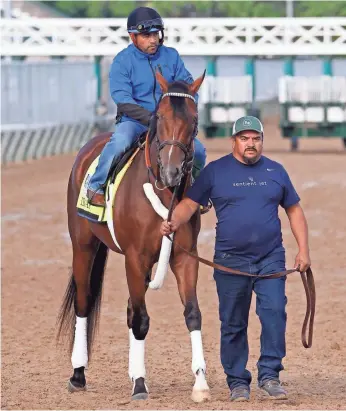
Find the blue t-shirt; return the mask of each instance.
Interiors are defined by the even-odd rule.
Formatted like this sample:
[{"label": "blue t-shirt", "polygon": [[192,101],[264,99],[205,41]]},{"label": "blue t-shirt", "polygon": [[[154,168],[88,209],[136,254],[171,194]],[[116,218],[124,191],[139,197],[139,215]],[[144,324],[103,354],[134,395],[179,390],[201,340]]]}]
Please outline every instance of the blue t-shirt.
[{"label": "blue t-shirt", "polygon": [[215,250],[245,257],[255,262],[277,249],[279,251],[283,251],[281,225],[278,213],[278,206],[281,205],[285,209],[298,203],[300,199],[294,188],[286,171],[282,165],[263,156],[254,165],[245,165],[237,160],[230,154],[208,164],[187,192],[187,197],[200,204],[206,206],[210,197],[215,208],[217,218]]}]

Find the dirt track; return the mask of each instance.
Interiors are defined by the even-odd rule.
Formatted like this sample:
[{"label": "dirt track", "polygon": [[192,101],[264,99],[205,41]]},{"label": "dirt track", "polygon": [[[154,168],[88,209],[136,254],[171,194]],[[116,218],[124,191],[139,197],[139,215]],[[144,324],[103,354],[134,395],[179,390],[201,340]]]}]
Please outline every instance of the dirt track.
[{"label": "dirt track", "polygon": [[[299,276],[292,276],[287,283],[288,308],[287,355],[284,361],[285,369],[280,376],[290,394],[289,401],[279,403],[266,400],[256,387],[256,363],[259,353],[259,322],[252,307],[249,329],[250,354],[249,367],[253,374],[251,402],[244,405],[230,403],[228,390],[219,359],[219,327],[216,292],[211,269],[200,265],[198,293],[203,319],[203,332],[208,382],[211,389],[212,401],[197,406],[189,400],[194,378],[190,371],[191,351],[189,335],[184,323],[183,312],[173,274],[169,274],[163,289],[157,292],[148,290],[147,303],[151,324],[146,347],[146,367],[151,394],[149,401],[129,403],[131,386],[127,373],[128,351],[128,333],[126,323],[127,289],[122,256],[113,254],[108,261],[104,290],[100,329],[95,346],[93,359],[87,372],[89,389],[86,393],[69,394],[66,388],[71,372],[70,359],[64,351],[55,347],[55,320],[68,279],[72,253],[67,228],[65,193],[73,156],[53,158],[3,168],[2,175],[2,409],[279,409],[346,409],[345,365],[346,361],[346,281],[346,217],[346,156],[340,140],[321,140],[315,139],[302,141],[300,152],[293,154],[288,151],[289,143],[281,138],[274,122],[266,123],[265,154],[286,167],[301,197],[310,228],[311,255],[317,290],[317,310],[313,348],[309,350],[303,348],[299,339],[305,306],[305,295]],[[215,216],[213,212],[203,217],[203,229],[199,241],[199,251],[202,256],[212,259],[215,221]],[[284,214],[282,214],[283,230],[287,256],[287,267],[292,266],[297,248]],[[228,153],[228,140],[206,141],[209,161]]]}]

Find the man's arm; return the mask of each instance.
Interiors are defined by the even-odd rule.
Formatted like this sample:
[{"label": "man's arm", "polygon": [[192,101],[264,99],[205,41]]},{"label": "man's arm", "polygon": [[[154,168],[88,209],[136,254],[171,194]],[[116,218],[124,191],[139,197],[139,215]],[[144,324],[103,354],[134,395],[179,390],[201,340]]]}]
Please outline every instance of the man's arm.
[{"label": "man's arm", "polygon": [[173,232],[174,232],[178,229],[180,225],[187,223],[195,212],[198,210],[199,204],[191,199],[186,197],[180,202],[174,210],[172,216],[171,220],[168,224],[167,219],[162,223],[160,231],[163,236],[168,235]]},{"label": "man's arm", "polygon": [[299,271],[305,272],[309,266],[310,268],[311,262],[309,254],[308,233],[308,227],[306,219],[302,208],[299,203],[298,203],[285,209],[287,215],[289,219],[292,232],[297,242],[299,250],[295,260],[295,268],[299,267]]},{"label": "man's arm", "polygon": [[160,231],[162,235],[167,235],[177,230],[179,226],[189,221],[192,216],[197,210],[200,205],[206,205],[211,195],[213,176],[213,169],[210,163],[208,164],[194,182],[192,186],[186,191],[186,196],[176,207],[173,212],[171,222],[163,221]]},{"label": "man's arm", "polygon": [[148,127],[151,116],[151,112],[137,104],[132,95],[132,86],[126,67],[119,61],[115,59],[112,64],[109,76],[110,93],[113,100],[117,105],[118,114],[125,114],[129,117],[140,122],[140,123]]}]

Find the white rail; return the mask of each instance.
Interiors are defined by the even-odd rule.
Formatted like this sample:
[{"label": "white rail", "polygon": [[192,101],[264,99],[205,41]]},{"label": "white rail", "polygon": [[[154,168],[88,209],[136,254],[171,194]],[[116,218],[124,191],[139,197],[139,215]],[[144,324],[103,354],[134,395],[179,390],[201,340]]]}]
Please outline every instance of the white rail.
[{"label": "white rail", "polygon": [[[165,28],[166,44],[177,48],[182,55],[201,55],[206,56],[235,55],[278,56],[289,55],[346,55],[346,18],[331,18],[179,18],[165,19]],[[4,19],[0,21],[2,55],[41,56],[61,55],[85,56],[106,55],[113,56],[129,44],[125,19],[43,19]]]}]

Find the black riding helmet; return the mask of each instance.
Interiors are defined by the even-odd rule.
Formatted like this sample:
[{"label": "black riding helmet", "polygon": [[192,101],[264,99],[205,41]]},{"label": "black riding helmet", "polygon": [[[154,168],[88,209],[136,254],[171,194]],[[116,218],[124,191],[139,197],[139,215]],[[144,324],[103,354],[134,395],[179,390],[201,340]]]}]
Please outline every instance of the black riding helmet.
[{"label": "black riding helmet", "polygon": [[129,33],[140,34],[154,32],[159,32],[160,40],[160,44],[164,43],[163,42],[164,36],[164,25],[161,17],[157,11],[151,8],[147,7],[138,7],[130,13],[128,17],[127,24],[127,30]]}]

